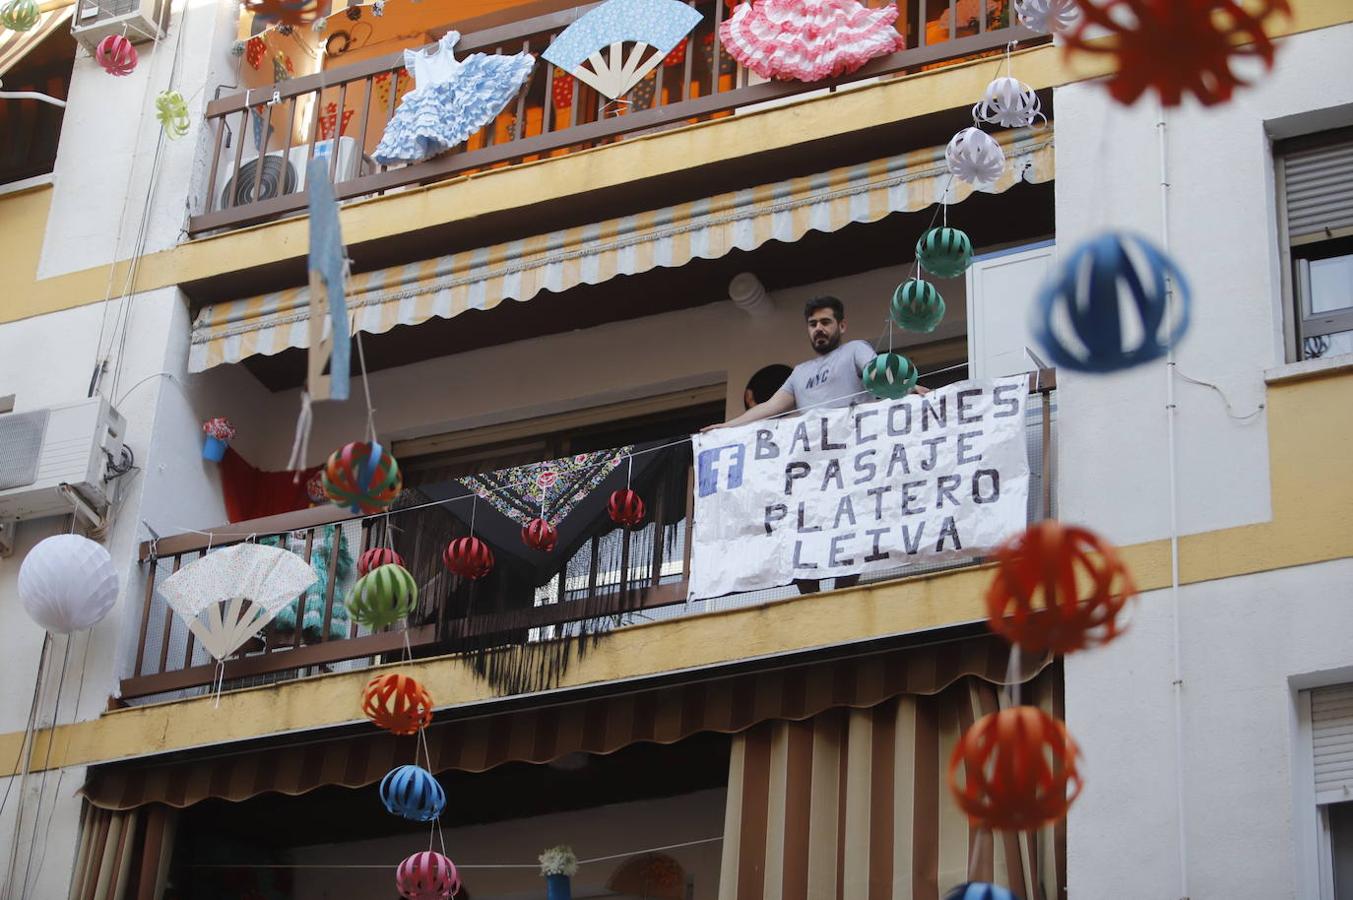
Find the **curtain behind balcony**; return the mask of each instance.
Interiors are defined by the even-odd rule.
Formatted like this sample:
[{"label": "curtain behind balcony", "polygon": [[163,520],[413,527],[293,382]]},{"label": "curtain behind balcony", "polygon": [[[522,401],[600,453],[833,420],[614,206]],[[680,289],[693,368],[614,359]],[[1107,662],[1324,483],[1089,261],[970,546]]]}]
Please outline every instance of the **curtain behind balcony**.
[{"label": "curtain behind balcony", "polygon": [[173,850],[175,810],[156,804],[125,811],[106,810],[86,803],[82,814],[80,836],[68,900],[160,900],[167,886],[169,865]]}]

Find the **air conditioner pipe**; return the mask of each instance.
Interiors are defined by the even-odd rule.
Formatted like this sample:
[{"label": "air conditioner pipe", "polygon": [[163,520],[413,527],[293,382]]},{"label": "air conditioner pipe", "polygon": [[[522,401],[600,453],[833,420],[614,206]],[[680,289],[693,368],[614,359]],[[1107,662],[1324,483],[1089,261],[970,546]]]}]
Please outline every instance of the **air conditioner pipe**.
[{"label": "air conditioner pipe", "polygon": [[744,272],[732,277],[728,287],[729,300],[738,308],[750,316],[760,318],[772,315],[775,310],[774,303],[765,286],[754,273]]}]

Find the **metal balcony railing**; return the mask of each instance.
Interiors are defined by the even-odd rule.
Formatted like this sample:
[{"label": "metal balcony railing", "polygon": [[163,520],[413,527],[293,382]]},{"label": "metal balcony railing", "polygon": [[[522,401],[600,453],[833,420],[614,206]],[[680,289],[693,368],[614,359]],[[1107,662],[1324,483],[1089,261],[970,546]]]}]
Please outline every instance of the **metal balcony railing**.
[{"label": "metal balcony railing", "polygon": [[[457,150],[420,163],[391,167],[379,166],[369,157],[404,91],[413,85],[399,52],[213,100],[205,111],[213,149],[204,198],[189,220],[190,234],[254,223],[305,210],[308,198],[303,177],[307,162],[318,153],[326,156],[339,200],[380,194],[489,168],[535,160],[609,143],[640,133],[726,116],[752,105],[883,76],[911,72],[998,50],[1009,42],[1041,36],[1012,22],[1008,0],[894,0],[902,7],[897,24],[909,48],[875,60],[851,75],[820,83],[776,82],[755,84],[720,46],[716,25],[732,13],[728,0],[687,0],[704,14],[701,24],[658,68],[619,101],[610,101],[540,58],[528,83],[504,112]],[[592,7],[593,3],[463,35],[455,52],[516,53],[524,50],[538,56],[563,29]]]}]

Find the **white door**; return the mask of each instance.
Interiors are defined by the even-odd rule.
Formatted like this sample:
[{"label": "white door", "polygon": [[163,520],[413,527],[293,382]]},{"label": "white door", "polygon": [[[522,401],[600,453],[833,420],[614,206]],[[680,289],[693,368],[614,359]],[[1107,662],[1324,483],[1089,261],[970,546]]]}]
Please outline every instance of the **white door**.
[{"label": "white door", "polygon": [[1025,351],[1026,346],[1040,353],[1032,335],[1030,318],[1035,296],[1048,276],[1055,261],[1055,246],[1051,241],[1038,244],[1014,248],[976,257],[966,274],[969,357],[969,375],[973,378],[990,378],[1030,371],[1038,367]]}]

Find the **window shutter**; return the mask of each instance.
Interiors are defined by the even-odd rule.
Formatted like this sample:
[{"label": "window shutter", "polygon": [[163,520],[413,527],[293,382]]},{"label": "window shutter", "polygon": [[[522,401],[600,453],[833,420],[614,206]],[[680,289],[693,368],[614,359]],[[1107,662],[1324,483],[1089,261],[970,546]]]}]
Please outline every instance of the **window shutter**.
[{"label": "window shutter", "polygon": [[1288,152],[1283,156],[1286,211],[1289,240],[1293,245],[1353,234],[1353,139],[1326,146]]},{"label": "window shutter", "polygon": [[1314,753],[1314,770],[1316,801],[1321,804],[1353,800],[1353,685],[1342,685],[1333,687],[1314,689],[1311,695],[1311,711]]}]

